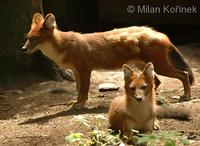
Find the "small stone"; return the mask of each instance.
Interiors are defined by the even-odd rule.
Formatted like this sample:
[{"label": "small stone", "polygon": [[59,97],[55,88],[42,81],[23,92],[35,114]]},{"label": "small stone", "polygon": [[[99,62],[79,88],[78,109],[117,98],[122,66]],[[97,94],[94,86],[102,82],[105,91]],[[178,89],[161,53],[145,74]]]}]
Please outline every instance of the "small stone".
[{"label": "small stone", "polygon": [[103,83],[99,85],[99,90],[100,92],[113,91],[119,90],[119,86],[113,83]]},{"label": "small stone", "polygon": [[180,99],[180,96],[173,96],[172,99]]}]

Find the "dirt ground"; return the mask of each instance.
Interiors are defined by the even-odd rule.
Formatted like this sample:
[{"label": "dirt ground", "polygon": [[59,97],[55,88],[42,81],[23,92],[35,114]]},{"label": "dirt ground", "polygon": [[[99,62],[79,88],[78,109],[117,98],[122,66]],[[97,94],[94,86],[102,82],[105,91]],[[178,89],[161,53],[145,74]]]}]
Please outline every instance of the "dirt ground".
[{"label": "dirt ground", "polygon": [[[0,146],[23,146],[44,145],[48,146],[55,145],[67,145],[64,140],[65,136],[71,133],[80,132],[87,136],[89,131],[93,128],[97,128],[104,131],[108,125],[107,116],[107,112],[110,101],[115,97],[123,93],[123,73],[120,71],[111,71],[107,72],[101,71],[94,71],[92,74],[91,84],[89,96],[90,97],[85,109],[79,110],[69,110],[68,102],[76,99],[77,91],[76,93],[75,83],[65,81],[63,82],[47,81],[43,78],[39,78],[32,74],[31,73],[19,78],[19,81],[11,83],[10,84],[0,88]],[[161,130],[166,130],[182,132],[185,136],[189,138],[191,146],[200,146],[200,140],[200,89],[199,85],[200,79],[200,45],[196,44],[186,44],[179,47],[183,53],[193,70],[196,80],[196,84],[192,88],[192,101],[181,103],[192,111],[192,121],[180,121],[172,119],[161,119],[160,124]],[[177,104],[178,97],[183,94],[183,86],[179,80],[159,76],[162,82],[161,86],[159,88],[159,93],[157,96],[163,97],[173,104]],[[115,83],[121,87],[118,91],[102,92],[98,92],[98,84],[109,82]],[[87,124],[83,124],[85,120]]]}]

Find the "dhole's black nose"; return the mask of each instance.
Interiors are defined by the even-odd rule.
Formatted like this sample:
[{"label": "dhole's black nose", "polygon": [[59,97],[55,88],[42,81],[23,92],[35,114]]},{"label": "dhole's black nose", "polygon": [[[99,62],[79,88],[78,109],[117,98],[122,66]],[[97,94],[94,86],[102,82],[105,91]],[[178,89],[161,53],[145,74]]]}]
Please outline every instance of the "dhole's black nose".
[{"label": "dhole's black nose", "polygon": [[21,49],[22,51],[26,51],[27,49],[27,48],[23,46]]}]

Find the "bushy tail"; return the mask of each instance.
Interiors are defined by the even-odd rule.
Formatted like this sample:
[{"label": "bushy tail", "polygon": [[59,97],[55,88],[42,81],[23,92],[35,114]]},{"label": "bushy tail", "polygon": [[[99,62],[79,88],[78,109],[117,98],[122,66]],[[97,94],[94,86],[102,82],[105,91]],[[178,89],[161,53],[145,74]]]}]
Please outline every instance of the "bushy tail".
[{"label": "bushy tail", "polygon": [[162,106],[157,106],[156,115],[159,118],[169,118],[173,119],[186,120],[191,120],[192,118],[191,119],[191,114],[190,110],[181,105],[164,105]]},{"label": "bushy tail", "polygon": [[193,73],[191,69],[187,63],[184,59],[184,58],[180,51],[172,44],[172,49],[170,49],[169,56],[170,61],[174,66],[180,70],[188,72],[189,77],[189,81],[191,85],[193,84],[195,80],[194,77]]}]

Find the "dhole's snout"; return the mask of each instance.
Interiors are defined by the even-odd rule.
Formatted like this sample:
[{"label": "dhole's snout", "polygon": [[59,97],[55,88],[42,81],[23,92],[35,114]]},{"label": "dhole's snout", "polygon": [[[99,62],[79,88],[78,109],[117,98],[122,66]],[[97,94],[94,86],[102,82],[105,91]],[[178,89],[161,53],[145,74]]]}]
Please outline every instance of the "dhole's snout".
[{"label": "dhole's snout", "polygon": [[35,40],[32,40],[28,39],[25,43],[23,47],[20,49],[22,50],[27,54],[31,54],[37,51],[38,50],[37,47],[37,43],[39,43]]},{"label": "dhole's snout", "polygon": [[145,99],[144,90],[140,89],[136,89],[135,92],[134,98],[139,102],[143,101]]},{"label": "dhole's snout", "polygon": [[22,50],[25,52],[28,50],[28,45],[29,47],[30,42],[31,41],[27,40],[21,49]]},{"label": "dhole's snout", "polygon": [[143,101],[144,100],[144,96],[135,96],[135,99],[139,102]]}]

